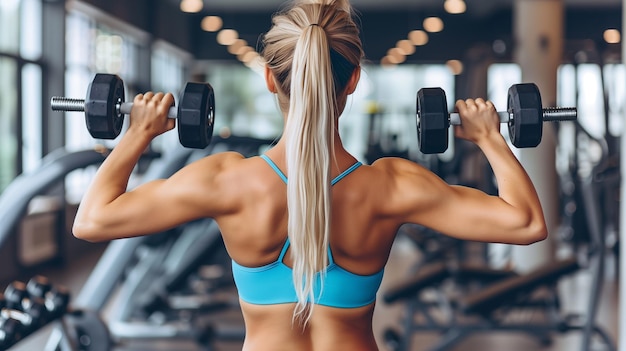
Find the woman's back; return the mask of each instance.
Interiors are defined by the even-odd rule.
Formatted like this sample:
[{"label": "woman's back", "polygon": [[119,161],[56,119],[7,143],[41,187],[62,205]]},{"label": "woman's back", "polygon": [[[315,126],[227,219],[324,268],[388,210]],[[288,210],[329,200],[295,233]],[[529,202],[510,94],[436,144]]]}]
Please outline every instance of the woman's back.
[{"label": "woman's back", "polygon": [[[368,275],[378,273],[383,267],[400,223],[392,218],[382,220],[384,208],[390,201],[388,188],[385,181],[386,173],[375,166],[363,165],[332,186],[332,220],[330,246],[332,257],[337,265],[358,275]],[[216,217],[223,233],[226,244],[232,259],[242,266],[257,267],[276,262],[287,239],[287,211],[286,184],[266,162],[258,157],[243,160],[223,177],[236,185],[237,191],[240,195],[240,204],[232,207],[240,207],[223,216]],[[335,176],[352,166],[357,160],[346,155],[338,166],[342,171],[332,172]],[[277,157],[275,162],[280,169],[283,163]],[[290,266],[290,257],[287,253],[284,262]]]},{"label": "woman's back", "polygon": [[[346,349],[376,349],[371,328],[374,302],[388,255],[398,226],[398,222],[376,220],[384,203],[384,173],[372,166],[353,167],[357,161],[345,152],[339,157],[336,170],[331,173],[334,178],[346,170],[351,171],[332,186],[332,222],[330,238],[330,264],[319,304],[305,329],[293,320],[295,298],[291,273],[293,262],[287,244],[287,222],[286,183],[272,167],[271,162],[283,173],[284,163],[280,159],[278,149],[269,155],[269,162],[257,157],[234,162],[224,178],[239,185],[237,190],[240,195],[241,207],[225,216],[215,217],[222,231],[226,246],[232,259],[247,328],[246,345],[257,351],[259,344],[274,350],[285,345],[285,349],[312,350],[338,349],[337,342],[345,343]],[[298,347],[286,347],[292,343],[298,343]]]}]

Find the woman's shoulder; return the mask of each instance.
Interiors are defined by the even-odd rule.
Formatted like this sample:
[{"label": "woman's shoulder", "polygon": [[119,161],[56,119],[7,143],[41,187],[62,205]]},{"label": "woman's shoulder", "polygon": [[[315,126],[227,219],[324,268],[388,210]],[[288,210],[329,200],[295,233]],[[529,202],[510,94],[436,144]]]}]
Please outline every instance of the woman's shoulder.
[{"label": "woman's shoulder", "polygon": [[175,178],[183,178],[187,181],[197,181],[203,183],[212,183],[223,179],[227,179],[237,173],[248,160],[248,159],[241,154],[236,152],[227,151],[209,155],[194,161],[181,169],[175,176]]},{"label": "woman's shoulder", "polygon": [[402,199],[410,199],[415,200],[414,196],[422,197],[429,194],[437,194],[445,183],[434,173],[427,168],[413,161],[401,158],[393,157],[386,157],[376,160],[369,168],[378,174],[373,174],[377,180],[377,184],[386,183],[385,190],[390,197],[396,196]]},{"label": "woman's shoulder", "polygon": [[387,173],[391,176],[397,176],[409,174],[409,175],[426,174],[431,173],[428,169],[417,163],[403,158],[395,157],[384,157],[377,160],[371,164],[370,168],[375,171]]},{"label": "woman's shoulder", "polygon": [[236,166],[247,159],[243,155],[237,152],[231,151],[226,151],[209,155],[199,159],[191,163],[186,167],[191,168],[195,168],[199,167],[204,168],[208,167],[215,168],[226,168]]}]

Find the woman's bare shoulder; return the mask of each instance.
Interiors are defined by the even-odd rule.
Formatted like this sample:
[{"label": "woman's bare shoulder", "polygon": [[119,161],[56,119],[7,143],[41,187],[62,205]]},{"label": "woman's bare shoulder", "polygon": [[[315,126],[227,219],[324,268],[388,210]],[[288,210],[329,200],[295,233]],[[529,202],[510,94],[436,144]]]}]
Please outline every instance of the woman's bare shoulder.
[{"label": "woman's bare shoulder", "polygon": [[415,162],[403,158],[395,157],[383,157],[372,163],[371,168],[379,172],[386,173],[391,177],[395,179],[408,176],[415,176],[430,177],[435,176],[432,172],[423,166]]},{"label": "woman's bare shoulder", "polygon": [[207,176],[212,177],[220,174],[223,172],[227,172],[240,165],[247,160],[242,154],[236,152],[228,151],[209,155],[199,159],[189,164],[181,169],[180,173],[187,176],[199,176],[203,177]]},{"label": "woman's bare shoulder", "polygon": [[400,158],[389,157],[379,159],[371,165],[371,169],[378,173],[376,180],[377,186],[383,188],[386,201],[386,210],[392,215],[404,216],[408,213],[429,205],[434,200],[444,195],[450,191],[450,187],[440,178],[434,173],[425,167],[415,162]]}]

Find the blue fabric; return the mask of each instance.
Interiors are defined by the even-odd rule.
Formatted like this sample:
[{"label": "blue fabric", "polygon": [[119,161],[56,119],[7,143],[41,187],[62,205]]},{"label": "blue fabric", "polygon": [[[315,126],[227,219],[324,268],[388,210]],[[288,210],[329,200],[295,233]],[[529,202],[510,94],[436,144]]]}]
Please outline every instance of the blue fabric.
[{"label": "blue fabric", "polygon": [[287,178],[285,175],[278,167],[269,157],[264,154],[260,156],[260,157],[266,161],[270,166],[279,176],[286,184],[287,182]]},{"label": "blue fabric", "polygon": [[[232,269],[235,282],[239,293],[239,297],[244,301],[252,304],[263,305],[293,303],[298,302],[292,278],[292,269],[282,262],[289,245],[289,239],[287,239],[277,261],[261,267],[245,267],[232,260]],[[341,308],[353,308],[365,306],[374,302],[384,274],[384,269],[372,275],[360,275],[349,272],[336,264],[329,249],[329,257],[330,263],[327,269],[322,291],[321,276],[318,272],[314,283],[315,299],[315,304]]]},{"label": "blue fabric", "polygon": [[[287,183],[287,177],[273,161],[266,155],[261,155],[260,157],[267,162],[270,166],[285,183]],[[363,164],[358,161],[356,163],[333,179],[331,182],[331,185],[334,185],[342,179],[344,178],[355,170]]]},{"label": "blue fabric", "polygon": [[[277,260],[261,267],[245,267],[232,260],[232,266],[233,276],[241,299],[248,303],[261,305],[293,303],[297,301],[292,275],[292,269],[283,263],[284,256],[290,244],[288,237]],[[315,304],[341,308],[354,308],[368,305],[374,302],[384,274],[384,269],[372,275],[358,275],[344,269],[335,263],[329,247],[328,252],[329,261],[323,285],[321,281],[321,273],[316,275],[314,286]],[[269,164],[286,184],[288,179],[284,174],[268,156],[260,156]],[[333,185],[362,165],[358,162],[331,181]]]}]

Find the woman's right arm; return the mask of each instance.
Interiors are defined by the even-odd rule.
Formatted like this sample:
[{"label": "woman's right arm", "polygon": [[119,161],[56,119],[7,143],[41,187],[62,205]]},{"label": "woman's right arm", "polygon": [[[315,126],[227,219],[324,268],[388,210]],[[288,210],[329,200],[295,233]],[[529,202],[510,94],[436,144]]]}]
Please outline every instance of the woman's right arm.
[{"label": "woman's right arm", "polygon": [[388,168],[395,180],[391,203],[402,222],[417,223],[428,227],[450,236],[466,240],[520,244],[528,244],[545,239],[548,234],[541,205],[533,184],[526,172],[512,152],[499,131],[500,122],[492,104],[481,99],[475,100],[458,101],[456,105],[462,120],[462,126],[457,127],[456,136],[472,141],[483,151],[493,170],[498,186],[498,196],[492,196],[473,188],[448,185],[431,172],[409,161],[396,161],[394,166]]}]

